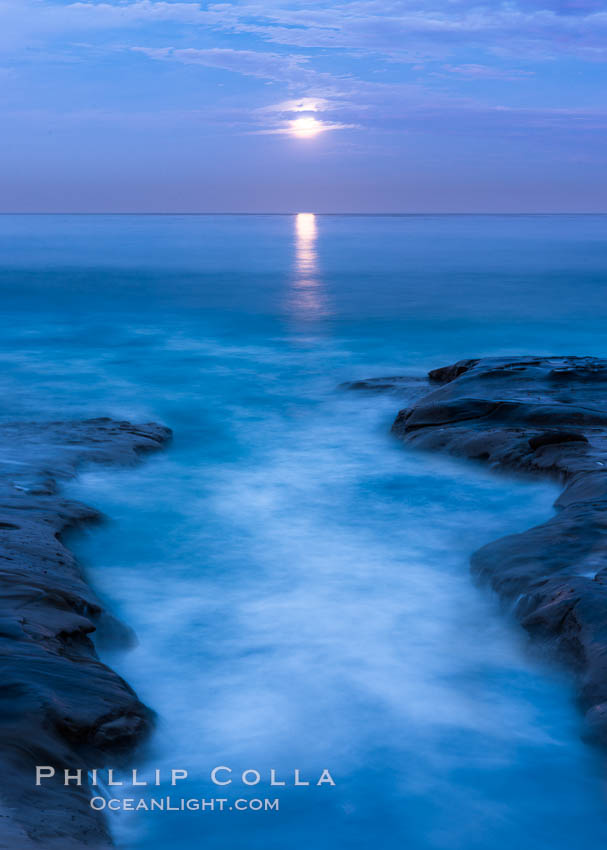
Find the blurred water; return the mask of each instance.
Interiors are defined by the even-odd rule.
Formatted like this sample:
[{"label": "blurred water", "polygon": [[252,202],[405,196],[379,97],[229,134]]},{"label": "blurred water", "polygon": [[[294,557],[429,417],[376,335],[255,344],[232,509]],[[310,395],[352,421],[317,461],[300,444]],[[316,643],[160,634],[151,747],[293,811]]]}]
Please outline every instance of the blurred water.
[{"label": "blurred water", "polygon": [[[382,374],[418,373],[461,357],[495,353],[606,353],[604,294],[606,262],[605,217],[0,217],[0,279],[5,317],[1,349],[3,417],[52,418],[100,415],[166,422],[176,432],[172,447],[135,470],[89,469],[65,491],[106,511],[108,522],[72,540],[95,588],[140,636],[136,650],[103,655],[159,714],[159,730],[138,767],[188,769],[187,797],[280,797],[280,812],[137,813],[112,816],[119,847],[130,850],[201,847],[243,850],[319,847],[483,850],[516,846],[529,850],[597,845],[607,839],[605,785],[601,758],[578,741],[579,720],[566,679],[528,655],[523,637],[468,575],[469,552],[501,534],[523,529],[550,516],[553,486],[494,477],[479,468],[405,451],[389,434],[391,420],[407,399],[353,394],[339,389],[341,381]],[[215,765],[260,769],[264,781],[254,788],[212,788],[207,773]],[[284,779],[298,767],[307,780],[329,767],[337,786],[269,788],[271,767]]]}]

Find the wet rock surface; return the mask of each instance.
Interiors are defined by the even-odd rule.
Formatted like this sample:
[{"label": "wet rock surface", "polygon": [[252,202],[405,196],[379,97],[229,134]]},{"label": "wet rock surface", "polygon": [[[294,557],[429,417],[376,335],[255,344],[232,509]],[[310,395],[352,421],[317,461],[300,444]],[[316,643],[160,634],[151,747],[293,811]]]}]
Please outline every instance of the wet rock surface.
[{"label": "wet rock surface", "polygon": [[0,847],[8,850],[94,848],[112,846],[104,818],[90,808],[87,785],[63,787],[63,776],[35,787],[35,764],[83,770],[83,782],[88,768],[114,764],[144,739],[151,727],[153,717],[126,682],[99,660],[90,636],[101,624],[106,632],[129,633],[106,612],[85,580],[73,555],[62,543],[61,536],[66,529],[100,517],[94,509],[61,496],[59,482],[74,476],[81,465],[91,463],[134,465],[143,453],[159,449],[170,437],[170,430],[154,424],[138,425],[105,419],[75,422],[0,424],[0,644],[2,680],[0,691]]},{"label": "wet rock surface", "polygon": [[557,513],[545,523],[520,534],[511,535],[484,546],[471,559],[473,574],[487,583],[507,602],[525,629],[534,637],[545,642],[576,672],[580,703],[585,716],[584,732],[588,739],[607,746],[607,360],[588,357],[496,357],[466,360],[429,372],[426,393],[398,413],[392,428],[395,435],[417,449],[439,451],[489,464],[492,468],[552,477],[564,485],[556,504]]}]

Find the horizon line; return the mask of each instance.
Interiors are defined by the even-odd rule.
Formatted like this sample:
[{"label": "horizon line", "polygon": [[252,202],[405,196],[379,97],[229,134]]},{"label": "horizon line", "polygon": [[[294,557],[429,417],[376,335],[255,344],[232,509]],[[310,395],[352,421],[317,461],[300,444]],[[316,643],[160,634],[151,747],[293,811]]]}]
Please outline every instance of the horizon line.
[{"label": "horizon line", "polygon": [[205,211],[201,212],[167,211],[26,211],[0,211],[0,216],[188,216],[192,217],[217,216],[264,216],[289,217],[304,213],[322,216],[383,217],[454,216],[607,216],[607,211],[520,211],[516,212],[508,211],[424,212],[317,212],[307,209],[286,212]]}]

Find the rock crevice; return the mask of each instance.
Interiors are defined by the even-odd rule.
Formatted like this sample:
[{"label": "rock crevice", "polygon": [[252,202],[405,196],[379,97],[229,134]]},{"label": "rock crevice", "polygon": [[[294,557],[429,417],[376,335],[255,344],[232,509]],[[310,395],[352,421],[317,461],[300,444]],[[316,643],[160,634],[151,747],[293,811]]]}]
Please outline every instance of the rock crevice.
[{"label": "rock crevice", "polygon": [[[553,477],[564,486],[556,504],[557,514],[538,527],[494,541],[472,554],[472,573],[489,584],[508,603],[524,628],[532,635],[547,642],[576,671],[586,738],[607,746],[607,360],[590,357],[491,357],[461,361],[429,372],[426,394],[398,413],[391,430],[406,443],[421,450],[437,451],[490,464],[491,468]],[[397,392],[398,386],[387,387],[388,379],[382,379],[382,389]]]}]

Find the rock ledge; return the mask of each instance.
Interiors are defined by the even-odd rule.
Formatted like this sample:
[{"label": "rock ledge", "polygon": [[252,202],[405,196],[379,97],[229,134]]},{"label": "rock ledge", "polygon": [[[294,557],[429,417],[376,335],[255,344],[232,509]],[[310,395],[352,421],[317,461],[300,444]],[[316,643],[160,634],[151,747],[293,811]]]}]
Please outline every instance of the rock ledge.
[{"label": "rock ledge", "polygon": [[90,808],[87,786],[64,788],[61,780],[36,789],[34,769],[36,764],[84,770],[106,764],[133,749],[151,729],[152,715],[125,681],[99,661],[90,636],[101,622],[111,632],[113,622],[84,580],[74,556],[61,542],[61,534],[68,528],[100,516],[88,506],[61,497],[57,482],[74,476],[84,462],[135,464],[141,453],[158,449],[171,438],[169,429],[154,424],[138,425],[103,418],[74,422],[0,424],[0,651],[2,659],[2,686],[0,696],[0,768],[3,777],[0,810],[0,847],[6,850],[100,848],[112,846],[104,818]]}]

